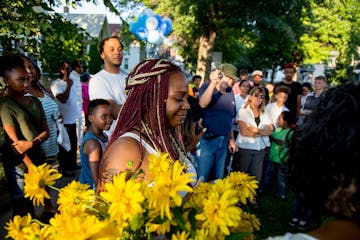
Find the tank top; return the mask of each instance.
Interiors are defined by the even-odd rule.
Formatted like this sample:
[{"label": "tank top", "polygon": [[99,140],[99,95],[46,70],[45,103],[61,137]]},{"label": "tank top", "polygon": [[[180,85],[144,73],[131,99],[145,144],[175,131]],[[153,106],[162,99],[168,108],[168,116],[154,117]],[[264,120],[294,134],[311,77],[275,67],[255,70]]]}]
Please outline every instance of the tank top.
[{"label": "tank top", "polygon": [[[143,147],[147,150],[149,154],[153,154],[157,155],[158,153],[159,152],[155,149],[145,141],[140,141],[140,137],[138,135],[131,132],[127,132],[125,133],[118,138],[128,137],[132,138],[136,140],[140,143],[141,143]],[[192,173],[196,175],[193,177],[195,180],[195,182],[192,183],[192,185],[195,185],[196,181],[197,178],[197,174],[196,170],[194,166],[191,162],[189,159],[186,164],[188,165],[189,169],[188,173]],[[180,194],[183,196],[185,196],[186,192],[181,192]]]}]

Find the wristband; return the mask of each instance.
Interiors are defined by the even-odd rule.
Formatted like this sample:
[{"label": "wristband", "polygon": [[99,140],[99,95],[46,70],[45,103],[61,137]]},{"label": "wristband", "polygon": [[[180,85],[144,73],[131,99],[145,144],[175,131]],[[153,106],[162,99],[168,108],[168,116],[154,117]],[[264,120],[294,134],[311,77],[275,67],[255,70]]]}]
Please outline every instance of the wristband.
[{"label": "wristband", "polygon": [[35,140],[37,140],[39,143],[40,145],[42,142],[42,141],[40,137],[36,137]]}]

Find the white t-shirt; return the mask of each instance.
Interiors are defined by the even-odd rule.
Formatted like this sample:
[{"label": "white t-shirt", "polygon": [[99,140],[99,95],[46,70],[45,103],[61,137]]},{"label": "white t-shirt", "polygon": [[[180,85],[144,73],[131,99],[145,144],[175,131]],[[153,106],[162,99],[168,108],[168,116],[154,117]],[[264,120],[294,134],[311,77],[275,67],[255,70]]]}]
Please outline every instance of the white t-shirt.
[{"label": "white t-shirt", "polygon": [[125,89],[126,85],[126,77],[123,73],[113,74],[108,72],[104,70],[102,70],[97,73],[90,79],[89,86],[89,94],[90,100],[99,99],[110,99],[119,104],[123,104],[126,99]]},{"label": "white t-shirt", "polygon": [[273,103],[269,103],[265,108],[265,110],[268,114],[271,120],[272,124],[276,127],[278,127],[278,122],[277,122],[280,115],[283,111],[289,111],[289,109],[284,105],[281,107],[278,106],[276,102],[271,102]]},{"label": "white t-shirt", "polygon": [[232,130],[239,132],[239,128],[237,123],[238,115],[239,110],[243,107],[247,100],[248,96],[247,95],[244,99],[240,94],[236,94],[234,97],[235,101],[236,113],[235,121],[233,123]]},{"label": "white t-shirt", "polygon": [[78,111],[77,109],[78,119],[81,119],[82,109],[82,101],[83,103],[82,96],[82,89],[81,85],[80,74],[74,70],[70,73],[69,77],[73,82],[74,87],[76,91],[77,103]]},{"label": "white t-shirt", "polygon": [[[265,148],[270,146],[269,136],[253,137],[242,136],[240,131],[237,137],[236,142],[236,143],[240,148],[254,150],[261,150]],[[248,127],[249,126],[252,126],[257,128],[262,129],[267,125],[272,124],[270,119],[267,113],[265,112],[261,114],[260,115],[260,121],[259,126],[257,126],[253,112],[250,107],[250,106],[245,107],[247,108],[242,108],[239,110],[238,117],[238,121],[242,121],[246,123]]]},{"label": "white t-shirt", "polygon": [[[73,114],[77,112],[77,97],[75,88],[74,84],[73,84],[70,89],[69,97],[65,103],[58,101],[59,107],[59,111],[62,116],[64,125],[65,124],[72,124],[76,123],[77,114]],[[58,78],[51,83],[51,90],[55,97],[60,94],[64,93],[67,87],[67,82]]]},{"label": "white t-shirt", "polygon": [[[103,69],[97,73],[90,79],[89,86],[89,96],[90,100],[99,99],[104,99],[108,100],[109,99],[113,100],[117,104],[124,104],[127,97],[125,93],[126,81],[126,76],[121,73],[116,74],[110,73]],[[116,121],[113,121],[110,130],[104,132],[108,135],[110,136],[114,129],[116,125]]]},{"label": "white t-shirt", "polygon": [[284,236],[268,237],[267,240],[318,240],[318,239],[311,236],[307,234],[303,233],[286,233]]}]

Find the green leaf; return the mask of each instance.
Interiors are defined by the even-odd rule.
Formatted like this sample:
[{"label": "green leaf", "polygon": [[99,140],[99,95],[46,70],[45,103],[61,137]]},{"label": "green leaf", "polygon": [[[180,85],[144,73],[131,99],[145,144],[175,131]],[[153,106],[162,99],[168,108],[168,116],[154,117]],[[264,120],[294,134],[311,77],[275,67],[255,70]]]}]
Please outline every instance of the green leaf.
[{"label": "green leaf", "polygon": [[242,239],[250,235],[252,233],[240,232],[238,233],[232,233],[224,238],[227,240],[237,240]]}]

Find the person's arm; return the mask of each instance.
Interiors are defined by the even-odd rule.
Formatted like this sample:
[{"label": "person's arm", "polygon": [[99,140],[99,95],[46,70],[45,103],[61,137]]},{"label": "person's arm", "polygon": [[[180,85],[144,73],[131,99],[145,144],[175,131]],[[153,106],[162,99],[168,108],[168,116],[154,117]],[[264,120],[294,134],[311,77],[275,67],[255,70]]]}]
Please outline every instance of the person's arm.
[{"label": "person's arm", "polygon": [[206,108],[209,104],[211,102],[212,96],[215,90],[217,85],[221,80],[218,76],[218,70],[211,72],[210,77],[210,82],[208,86],[204,92],[199,99],[199,104],[201,108]]},{"label": "person's arm", "polygon": [[30,141],[26,140],[22,140],[14,141],[13,145],[19,153],[23,154],[31,148],[38,145],[47,140],[50,135],[46,119],[45,113],[42,107],[41,102],[36,99],[35,98],[35,102],[38,104],[39,108],[41,123],[41,132],[35,138]]},{"label": "person's arm", "polygon": [[110,145],[103,155],[101,165],[100,163],[99,172],[96,190],[97,194],[100,192],[105,190],[105,183],[111,182],[114,176],[126,171],[130,173],[134,173],[140,168],[144,169],[146,177],[149,173],[146,171],[146,167],[143,162],[139,144],[134,138],[125,137],[116,140]]},{"label": "person's arm", "polygon": [[248,126],[246,122],[240,120],[239,122],[238,120],[238,127],[239,125],[240,132],[242,136],[251,137],[256,137],[260,136],[258,132],[258,128],[257,128],[253,126]]},{"label": "person's arm", "polygon": [[271,141],[272,141],[278,145],[282,145],[286,142],[282,140],[276,138],[271,135],[269,136]]},{"label": "person's arm", "polygon": [[90,170],[92,178],[94,183],[97,183],[99,170],[98,168],[99,166],[99,160],[100,162],[102,152],[100,144],[95,140],[94,139],[90,139],[84,144],[83,149],[84,154],[88,156]]},{"label": "person's arm", "polygon": [[73,84],[73,81],[70,79],[68,79],[67,82],[67,86],[64,92],[62,93],[57,94],[56,97],[61,103],[65,103],[68,100],[71,88]]},{"label": "person's arm", "polygon": [[[12,142],[13,140],[14,144],[16,142],[18,142],[18,136],[17,136],[15,127],[10,125],[4,125],[3,128],[6,133]],[[34,163],[32,161],[27,154],[25,154],[23,160],[24,163],[28,169],[30,169],[30,165]],[[21,155],[24,152],[20,152],[16,149]]]},{"label": "person's arm", "polygon": [[232,130],[231,129],[230,137],[228,145],[228,148],[231,153],[234,153],[238,151],[238,147],[235,141],[234,134]]},{"label": "person's arm", "polygon": [[274,129],[273,125],[272,124],[268,124],[263,127],[265,128],[260,129],[259,128],[257,133],[262,136],[270,136],[272,133]]}]

